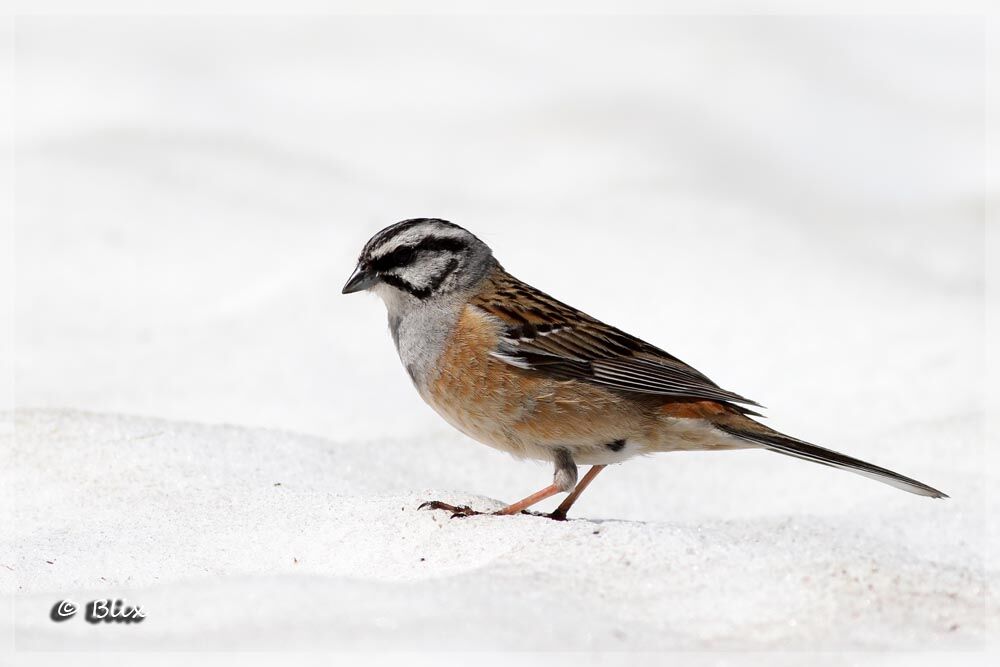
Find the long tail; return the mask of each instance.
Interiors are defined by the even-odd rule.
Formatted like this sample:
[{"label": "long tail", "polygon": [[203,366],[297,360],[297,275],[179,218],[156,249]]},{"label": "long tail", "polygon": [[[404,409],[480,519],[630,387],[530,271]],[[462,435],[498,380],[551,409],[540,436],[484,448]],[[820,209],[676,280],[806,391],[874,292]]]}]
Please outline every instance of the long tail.
[{"label": "long tail", "polygon": [[948,498],[946,494],[932,487],[889,470],[855,458],[784,435],[744,417],[733,423],[715,423],[716,428],[738,438],[752,442],[772,451],[859,474],[915,494],[935,498]]}]

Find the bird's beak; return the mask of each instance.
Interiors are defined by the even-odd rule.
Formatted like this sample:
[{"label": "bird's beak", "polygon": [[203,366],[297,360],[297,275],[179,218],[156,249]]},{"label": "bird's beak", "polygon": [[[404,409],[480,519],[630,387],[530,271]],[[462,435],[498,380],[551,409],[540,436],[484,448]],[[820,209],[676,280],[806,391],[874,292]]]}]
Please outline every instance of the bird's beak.
[{"label": "bird's beak", "polygon": [[368,289],[378,281],[374,271],[367,271],[360,263],[354,271],[345,285],[342,290],[342,294],[348,294]]}]

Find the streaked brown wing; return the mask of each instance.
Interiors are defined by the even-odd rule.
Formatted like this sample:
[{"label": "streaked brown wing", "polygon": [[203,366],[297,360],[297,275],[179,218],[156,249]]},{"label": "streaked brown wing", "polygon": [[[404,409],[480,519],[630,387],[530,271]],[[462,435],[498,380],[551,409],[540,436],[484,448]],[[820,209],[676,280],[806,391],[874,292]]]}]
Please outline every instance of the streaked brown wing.
[{"label": "streaked brown wing", "polygon": [[[618,390],[691,399],[707,399],[729,403],[758,404],[737,394],[724,390],[698,371],[670,354],[637,338],[599,321],[555,299],[500,270],[493,278],[495,290],[487,290],[471,303],[501,321],[505,327],[501,341],[492,356],[517,367],[542,372],[561,379],[575,379]],[[738,408],[745,413],[752,414],[748,409]]]}]

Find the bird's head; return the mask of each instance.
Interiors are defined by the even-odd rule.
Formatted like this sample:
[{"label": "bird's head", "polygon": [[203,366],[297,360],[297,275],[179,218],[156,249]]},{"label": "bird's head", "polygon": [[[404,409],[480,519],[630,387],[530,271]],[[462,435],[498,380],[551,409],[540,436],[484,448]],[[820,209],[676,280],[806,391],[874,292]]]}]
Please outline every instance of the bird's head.
[{"label": "bird's head", "polygon": [[425,302],[474,287],[495,263],[490,248],[470,232],[455,224],[436,218],[416,218],[395,223],[375,234],[365,245],[359,257],[357,266],[341,292],[345,294],[366,290],[370,290],[380,295],[386,303],[401,301]]}]

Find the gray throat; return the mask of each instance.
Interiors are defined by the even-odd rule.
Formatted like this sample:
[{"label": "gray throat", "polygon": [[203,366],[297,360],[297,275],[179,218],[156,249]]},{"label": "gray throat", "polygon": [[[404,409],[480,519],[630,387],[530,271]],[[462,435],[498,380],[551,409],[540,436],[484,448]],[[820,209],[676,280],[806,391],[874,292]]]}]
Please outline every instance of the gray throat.
[{"label": "gray throat", "polygon": [[491,256],[487,255],[474,263],[471,268],[463,268],[456,272],[456,277],[461,276],[461,287],[444,292],[422,299],[384,283],[377,284],[373,290],[381,297],[387,309],[389,327],[400,358],[415,387],[426,400],[425,390],[437,376],[439,359],[466,304],[493,272],[501,267]]},{"label": "gray throat", "polygon": [[387,308],[389,329],[401,361],[415,386],[421,394],[436,376],[437,362],[467,301],[467,294],[455,292],[422,301],[390,287],[385,287],[379,290]]}]

